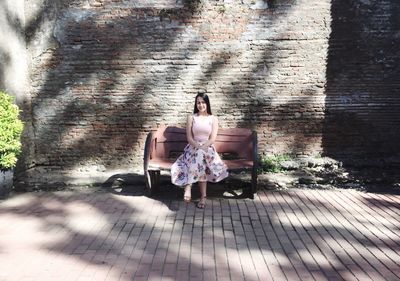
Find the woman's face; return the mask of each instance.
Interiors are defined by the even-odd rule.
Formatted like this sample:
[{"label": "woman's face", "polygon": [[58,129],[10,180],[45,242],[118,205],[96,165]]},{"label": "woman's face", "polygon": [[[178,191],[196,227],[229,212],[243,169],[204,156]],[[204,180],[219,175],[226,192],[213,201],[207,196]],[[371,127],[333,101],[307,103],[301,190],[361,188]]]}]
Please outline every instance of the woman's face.
[{"label": "woman's face", "polygon": [[197,109],[199,110],[199,113],[203,114],[207,113],[207,105],[203,98],[201,97],[197,97],[196,102]]}]

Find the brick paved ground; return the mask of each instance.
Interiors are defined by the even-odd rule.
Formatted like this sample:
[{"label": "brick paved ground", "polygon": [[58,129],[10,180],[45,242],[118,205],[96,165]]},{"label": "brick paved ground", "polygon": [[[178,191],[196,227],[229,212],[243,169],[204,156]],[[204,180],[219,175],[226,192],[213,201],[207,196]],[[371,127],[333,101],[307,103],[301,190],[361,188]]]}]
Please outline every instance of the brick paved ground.
[{"label": "brick paved ground", "polygon": [[205,211],[196,209],[194,204],[187,205],[174,198],[151,199],[143,196],[121,195],[104,192],[75,192],[31,193],[16,196],[0,203],[0,280],[58,280],[139,280],[207,280],[319,280],[400,280],[400,196],[364,193],[355,191],[296,190],[288,192],[260,192],[255,200],[211,198]]}]

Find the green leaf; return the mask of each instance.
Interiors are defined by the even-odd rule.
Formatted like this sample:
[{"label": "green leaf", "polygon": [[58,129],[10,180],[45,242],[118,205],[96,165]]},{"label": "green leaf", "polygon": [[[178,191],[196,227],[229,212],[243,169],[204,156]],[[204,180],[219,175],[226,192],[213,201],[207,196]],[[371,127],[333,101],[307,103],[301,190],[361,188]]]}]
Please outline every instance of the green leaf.
[{"label": "green leaf", "polygon": [[6,169],[13,168],[16,164],[17,160],[17,156],[21,153],[21,135],[24,127],[22,122],[19,117],[20,110],[18,106],[14,102],[14,98],[6,93],[1,91],[0,92],[0,169]]}]

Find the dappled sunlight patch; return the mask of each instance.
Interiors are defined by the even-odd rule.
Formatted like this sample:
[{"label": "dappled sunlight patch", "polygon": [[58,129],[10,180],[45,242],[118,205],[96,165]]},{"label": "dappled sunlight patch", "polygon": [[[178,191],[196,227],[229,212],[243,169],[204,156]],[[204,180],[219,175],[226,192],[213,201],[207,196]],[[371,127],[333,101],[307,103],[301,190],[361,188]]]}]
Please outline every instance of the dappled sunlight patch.
[{"label": "dappled sunlight patch", "polygon": [[108,221],[106,216],[100,211],[94,208],[89,208],[88,210],[87,204],[81,203],[71,203],[66,207],[68,214],[64,221],[65,227],[73,231],[82,235],[92,235],[96,236],[102,233],[108,233],[112,228]]},{"label": "dappled sunlight patch", "polygon": [[[107,278],[130,280],[145,276],[176,280],[179,274],[187,274],[187,278],[195,276],[230,277],[240,276],[250,280],[269,280],[274,276],[310,276],[316,272],[323,274],[345,277],[347,271],[356,276],[395,276],[388,270],[379,274],[374,268],[397,268],[396,236],[388,236],[391,225],[384,221],[384,211],[368,219],[378,227],[373,228],[358,216],[351,216],[352,204],[343,203],[350,199],[362,201],[366,199],[367,193],[354,192],[349,194],[343,192],[310,190],[291,192],[262,192],[253,200],[241,200],[210,198],[206,210],[197,210],[194,204],[186,204],[180,200],[139,196],[129,196],[103,192],[77,192],[33,193],[29,196],[21,195],[20,201],[12,199],[0,203],[0,256],[9,269],[0,276],[22,276],[33,274],[43,279],[58,280],[60,275],[69,280],[87,277],[93,280]],[[367,214],[369,210],[366,203],[364,208],[357,209],[356,213]],[[371,267],[361,267],[364,258],[369,261]],[[170,210],[171,201],[175,202],[179,208]],[[375,202],[383,210],[386,202]],[[397,200],[395,196],[386,196],[387,201]],[[23,267],[24,271],[14,270]],[[395,235],[395,228],[390,235]]]}]

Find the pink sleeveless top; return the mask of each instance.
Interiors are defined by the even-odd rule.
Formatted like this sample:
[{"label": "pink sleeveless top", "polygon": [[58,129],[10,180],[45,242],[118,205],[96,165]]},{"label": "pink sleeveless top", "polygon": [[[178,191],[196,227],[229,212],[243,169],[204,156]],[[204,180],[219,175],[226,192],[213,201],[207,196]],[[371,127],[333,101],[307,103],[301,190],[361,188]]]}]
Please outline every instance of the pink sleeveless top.
[{"label": "pink sleeveless top", "polygon": [[214,116],[210,115],[206,117],[201,117],[195,114],[193,116],[192,129],[193,137],[195,141],[202,142],[206,142],[209,138],[211,134],[212,130],[212,125],[213,117]]}]

